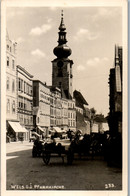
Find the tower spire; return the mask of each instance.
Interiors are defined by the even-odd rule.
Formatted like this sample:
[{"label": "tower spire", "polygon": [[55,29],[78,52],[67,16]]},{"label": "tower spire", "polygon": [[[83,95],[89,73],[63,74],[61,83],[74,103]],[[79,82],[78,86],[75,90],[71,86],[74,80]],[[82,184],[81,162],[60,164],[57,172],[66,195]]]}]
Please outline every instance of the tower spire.
[{"label": "tower spire", "polygon": [[73,61],[68,58],[71,54],[72,51],[71,50],[67,45],[66,42],[67,42],[66,37],[66,28],[64,22],[63,11],[62,9],[60,16],[60,24],[58,30],[59,30],[58,35],[58,45],[54,48],[53,52],[55,56],[56,55],[57,58],[52,61],[52,69],[53,67],[52,76],[52,85],[55,87],[59,87],[57,88],[61,89],[62,95],[62,97],[69,99],[72,99],[73,95],[73,87],[72,83],[73,79],[72,69]]},{"label": "tower spire", "polygon": [[58,46],[54,48],[54,53],[57,57],[64,58],[68,58],[66,57],[70,56],[71,52],[71,49],[66,45],[67,41],[66,36],[66,28],[64,22],[63,14],[63,10],[61,10],[61,22],[59,28],[59,30],[58,35],[59,33],[58,42]]},{"label": "tower spire", "polygon": [[61,10],[61,22],[59,28],[60,31],[65,31],[66,29],[64,22],[63,15],[63,10]]}]

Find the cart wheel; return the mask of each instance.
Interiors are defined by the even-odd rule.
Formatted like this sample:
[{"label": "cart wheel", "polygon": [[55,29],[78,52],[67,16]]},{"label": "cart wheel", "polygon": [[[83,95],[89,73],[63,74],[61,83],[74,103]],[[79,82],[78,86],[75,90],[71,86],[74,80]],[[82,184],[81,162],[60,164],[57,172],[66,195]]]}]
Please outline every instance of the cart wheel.
[{"label": "cart wheel", "polygon": [[43,154],[43,160],[46,165],[48,165],[50,160],[50,154],[46,153],[47,154]]},{"label": "cart wheel", "polygon": [[73,152],[68,152],[67,157],[67,162],[70,166],[72,164],[74,157],[74,156]]}]

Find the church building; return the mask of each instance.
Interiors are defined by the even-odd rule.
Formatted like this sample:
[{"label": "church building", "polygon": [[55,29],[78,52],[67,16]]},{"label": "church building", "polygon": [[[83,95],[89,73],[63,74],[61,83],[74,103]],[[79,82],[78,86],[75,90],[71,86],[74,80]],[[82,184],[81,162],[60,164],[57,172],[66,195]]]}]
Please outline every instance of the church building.
[{"label": "church building", "polygon": [[58,46],[55,47],[53,51],[55,55],[57,58],[52,61],[52,86],[60,88],[62,93],[62,97],[64,97],[68,99],[72,99],[73,97],[73,86],[72,82],[73,78],[72,71],[73,61],[68,58],[71,54],[72,52],[70,48],[66,45],[67,41],[66,36],[66,28],[63,19],[63,14],[62,12],[61,22],[59,27],[59,31]]},{"label": "church building", "polygon": [[[63,16],[63,12],[62,10],[61,18],[61,22],[59,27],[58,38],[58,46],[55,47],[53,51],[53,52],[56,57],[52,62],[52,85],[53,87],[57,87],[61,90],[61,94],[62,98],[68,99],[68,128],[75,130],[80,128],[79,126],[77,127],[78,123],[79,124],[77,121],[77,109],[83,111],[83,107],[79,108],[79,105],[77,105],[77,99],[73,91],[73,60],[72,60],[68,57],[71,55],[72,51],[67,45],[67,41],[66,34],[67,34],[66,29],[64,22]],[[84,101],[81,105],[88,104],[86,103],[88,102]],[[84,116],[83,119],[85,126],[86,124],[84,120]],[[82,100],[85,100],[84,98],[80,101],[82,102]],[[85,127],[86,130],[86,125]]]}]

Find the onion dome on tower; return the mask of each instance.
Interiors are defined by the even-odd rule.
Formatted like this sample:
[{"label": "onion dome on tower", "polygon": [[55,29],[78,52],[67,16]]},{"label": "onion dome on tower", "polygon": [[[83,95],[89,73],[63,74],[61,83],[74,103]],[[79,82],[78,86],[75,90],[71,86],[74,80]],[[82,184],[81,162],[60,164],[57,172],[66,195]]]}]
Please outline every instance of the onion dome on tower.
[{"label": "onion dome on tower", "polygon": [[53,53],[59,58],[66,58],[71,55],[72,51],[71,50],[66,44],[67,43],[66,36],[66,29],[63,18],[63,11],[62,9],[61,18],[61,22],[59,28],[59,33],[58,31],[59,35],[58,43],[59,43],[57,47],[54,48]]}]

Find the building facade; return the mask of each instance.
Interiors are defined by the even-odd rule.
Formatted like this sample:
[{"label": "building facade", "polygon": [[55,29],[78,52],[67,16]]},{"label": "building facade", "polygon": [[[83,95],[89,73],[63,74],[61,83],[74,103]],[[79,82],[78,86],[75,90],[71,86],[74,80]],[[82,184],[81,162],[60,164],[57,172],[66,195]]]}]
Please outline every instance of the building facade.
[{"label": "building facade", "polygon": [[7,32],[6,41],[6,59],[7,57],[6,64],[6,120],[17,121],[17,94],[16,77],[16,48],[17,44],[12,42],[9,38],[8,34]]},{"label": "building facade", "polygon": [[62,98],[61,102],[62,100],[62,121],[61,125],[62,129],[67,130],[68,130],[69,125],[68,124],[68,106],[69,108],[68,104],[68,100],[64,98]]},{"label": "building facade", "polygon": [[18,98],[18,102],[17,106],[18,112],[18,119],[21,125],[25,127],[28,131],[28,133],[26,135],[26,140],[29,139],[30,135],[30,132],[33,128],[33,89],[32,82],[33,76],[29,73],[22,67],[19,65],[17,65],[17,80]]},{"label": "building facade", "polygon": [[75,99],[71,99],[73,100],[68,100],[68,128],[71,130],[76,131],[76,114],[75,103]]},{"label": "building facade", "polygon": [[7,32],[6,39],[6,59],[7,57],[6,64],[6,140],[7,142],[12,141],[16,141],[25,139],[26,140],[28,136],[28,132],[25,128],[21,126],[19,120],[18,101],[18,93],[17,76],[18,78],[17,71],[16,52],[16,48],[17,44],[15,41],[15,43],[10,40],[9,37],[8,33]]},{"label": "building facade", "polygon": [[50,88],[51,97],[50,112],[50,120],[51,124],[50,125],[51,127],[55,127],[56,126],[61,127],[62,121],[62,105],[61,94],[61,90],[59,88],[52,86]]},{"label": "building facade", "polygon": [[[22,67],[18,64],[16,70],[15,50],[16,44],[13,44],[8,38],[7,49],[7,110],[7,114],[8,119],[12,118],[18,121],[22,127],[25,127],[29,132],[25,131],[24,136],[25,139],[29,139],[31,135],[31,130],[34,129],[40,134],[48,135],[50,128],[55,127],[66,130],[70,129],[75,131],[77,129],[85,129],[89,126],[86,117],[86,112],[85,108],[87,104],[86,100],[83,98],[82,94],[77,91],[80,96],[80,100],[79,101],[73,92],[73,61],[69,57],[72,52],[70,48],[66,45],[67,41],[66,36],[66,29],[63,18],[63,14],[62,12],[61,22],[59,28],[58,46],[55,47],[53,51],[56,58],[52,62],[52,86],[48,86],[44,83],[38,80],[33,80],[33,76],[29,73]],[[9,112],[12,108],[13,115]],[[79,113],[79,118],[77,117]]]},{"label": "building facade", "polygon": [[73,92],[74,100],[75,98],[76,112],[76,128],[82,130],[83,132],[83,134],[90,134],[90,111],[88,107],[88,104],[82,94],[82,93],[76,90]]},{"label": "building facade", "polygon": [[56,103],[55,105],[56,101],[55,92],[50,90],[50,127],[52,127],[56,126]]},{"label": "building facade", "polygon": [[115,47],[115,64],[114,68],[110,69],[109,82],[109,87],[110,91],[109,96],[109,101],[110,109],[108,121],[109,121],[109,127],[111,135],[116,135],[118,133],[122,133],[122,47],[116,46]]},{"label": "building facade", "polygon": [[38,80],[33,80],[33,120],[34,128],[36,128],[38,133],[42,132],[45,135],[48,130],[48,129],[50,126],[50,90],[48,86],[44,83]]}]

